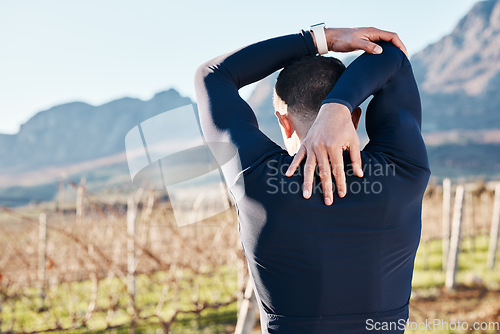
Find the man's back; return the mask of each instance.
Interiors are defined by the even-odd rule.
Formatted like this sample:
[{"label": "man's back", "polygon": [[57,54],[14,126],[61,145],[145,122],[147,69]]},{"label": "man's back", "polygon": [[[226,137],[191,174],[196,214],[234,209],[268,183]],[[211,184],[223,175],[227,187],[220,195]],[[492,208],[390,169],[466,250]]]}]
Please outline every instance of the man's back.
[{"label": "man's back", "polygon": [[309,201],[302,198],[300,188],[303,176],[302,169],[289,179],[280,172],[288,167],[292,158],[285,153],[273,155],[245,176],[245,196],[238,203],[240,233],[251,272],[266,312],[294,316],[331,315],[374,312],[399,308],[407,303],[410,293],[414,258],[420,236],[420,222],[421,200],[427,181],[426,174],[402,176],[395,170],[400,169],[407,170],[407,166],[395,165],[380,153],[362,152],[365,174],[362,180],[353,176],[346,178],[350,190],[345,198],[335,198],[333,206],[325,206],[321,192],[314,192]]},{"label": "man's back", "polygon": [[[264,313],[260,317],[268,317],[267,321],[290,324],[294,317],[304,317],[333,316],[359,314],[358,321],[364,324],[370,313],[396,310],[404,313],[410,296],[414,257],[419,243],[421,223],[420,217],[422,196],[427,182],[427,174],[400,175],[398,169],[408,170],[408,166],[396,165],[381,153],[362,152],[365,175],[362,180],[352,175],[346,178],[350,190],[345,198],[335,198],[333,206],[325,206],[321,192],[314,192],[309,201],[302,198],[300,188],[303,176],[302,169],[289,179],[281,171],[286,170],[292,159],[286,153],[273,155],[245,176],[245,196],[238,204],[240,234],[250,269]],[[287,316],[275,318],[271,315]]]},{"label": "man's back", "polygon": [[[429,175],[427,157],[420,131],[420,103],[410,64],[401,51],[389,44],[384,44],[384,55],[362,55],[345,71],[325,101],[344,104],[352,110],[371,94],[376,94],[367,111],[367,131],[371,141],[362,152],[364,175],[362,179],[354,178],[345,155],[348,191],[345,198],[335,198],[332,206],[324,206],[321,191],[317,187],[308,201],[301,197],[302,171],[289,178],[284,175],[292,158],[256,129],[250,108],[230,94],[246,79],[247,68],[256,50],[270,57],[285,46],[293,50],[302,46],[300,39],[289,37],[282,40],[268,41],[242,49],[224,59],[218,64],[207,65],[202,73],[203,85],[197,87],[201,108],[206,103],[206,113],[200,113],[205,135],[209,134],[209,141],[230,140],[238,150],[243,171],[226,170],[225,175],[237,200],[240,234],[259,302],[263,332],[275,333],[360,333],[366,330],[365,323],[369,318],[375,321],[392,321],[407,318],[414,258],[420,237],[421,201]],[[396,329],[384,333],[402,332]]]}]

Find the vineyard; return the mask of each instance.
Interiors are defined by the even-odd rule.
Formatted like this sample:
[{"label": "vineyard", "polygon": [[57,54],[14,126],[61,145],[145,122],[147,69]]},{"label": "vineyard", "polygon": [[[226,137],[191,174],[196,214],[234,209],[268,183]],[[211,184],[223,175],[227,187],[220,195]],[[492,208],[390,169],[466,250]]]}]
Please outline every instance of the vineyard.
[{"label": "vineyard", "polygon": [[[243,304],[248,275],[239,239],[235,210],[231,209],[198,223],[180,227],[176,225],[172,208],[163,194],[141,189],[128,198],[112,198],[89,193],[83,185],[72,184],[75,201],[59,201],[14,209],[1,208],[0,216],[0,333],[33,333],[69,331],[73,333],[234,333],[239,309]],[[409,320],[418,321],[436,317],[450,320],[500,322],[500,270],[488,267],[491,228],[494,215],[495,190],[491,185],[479,182],[466,185],[460,204],[460,232],[458,239],[457,265],[452,289],[447,288],[447,274],[443,267],[443,213],[446,209],[443,186],[430,185],[424,198],[422,238],[416,260]],[[449,202],[455,203],[459,187],[451,186]],[[454,223],[456,206],[451,204],[450,224]],[[422,333],[426,331],[409,329],[406,333]],[[450,227],[451,241],[453,245],[454,231]],[[487,330],[474,333],[497,333]],[[253,331],[259,332],[257,322]],[[443,330],[440,334],[456,332]]]}]

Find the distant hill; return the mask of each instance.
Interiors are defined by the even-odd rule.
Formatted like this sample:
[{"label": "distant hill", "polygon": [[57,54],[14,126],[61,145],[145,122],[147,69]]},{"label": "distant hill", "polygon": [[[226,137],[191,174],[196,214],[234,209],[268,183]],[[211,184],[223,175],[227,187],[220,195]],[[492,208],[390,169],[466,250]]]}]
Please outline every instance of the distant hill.
[{"label": "distant hill", "polygon": [[415,55],[411,59],[415,74],[421,90],[424,115],[424,131],[435,131],[459,128],[470,129],[483,129],[500,128],[499,106],[500,102],[500,0],[482,1],[474,5],[467,15],[462,18],[451,33],[435,43],[430,45]]},{"label": "distant hill", "polygon": [[98,106],[94,106],[81,102],[75,102],[56,106],[48,110],[39,112],[23,125],[17,135],[0,135],[0,156],[5,157],[0,160],[0,175],[24,172],[49,166],[59,166],[101,158],[116,154],[124,151],[124,137],[131,128],[142,121],[167,110],[191,103],[189,98],[180,96],[176,90],[171,89],[157,94],[151,99],[147,101],[128,97],[120,99]]},{"label": "distant hill", "polygon": [[141,122],[163,112],[192,103],[191,99],[181,96],[174,88],[158,93],[149,100],[145,101],[135,98],[125,97],[102,105],[96,106],[81,102],[63,104],[38,113],[22,126],[16,135],[0,135],[0,199],[0,205],[17,205],[50,199],[58,192],[58,178],[62,176],[78,182],[81,177],[86,177],[89,188],[96,190],[129,182],[128,167],[125,155],[125,136],[128,131]]}]

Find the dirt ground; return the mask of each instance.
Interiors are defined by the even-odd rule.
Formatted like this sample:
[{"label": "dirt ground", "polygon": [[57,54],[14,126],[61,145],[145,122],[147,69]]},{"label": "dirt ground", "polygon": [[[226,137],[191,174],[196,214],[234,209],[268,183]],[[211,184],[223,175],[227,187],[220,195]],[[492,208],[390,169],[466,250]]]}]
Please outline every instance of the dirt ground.
[{"label": "dirt ground", "polygon": [[489,290],[482,286],[470,286],[460,285],[453,291],[448,291],[443,287],[431,295],[425,296],[419,296],[418,293],[413,296],[410,302],[410,321],[420,322],[426,319],[442,319],[448,322],[455,322],[459,321],[471,324],[475,322],[496,322],[500,323],[500,291],[496,290]]},{"label": "dirt ground", "polygon": [[[450,323],[459,321],[469,323],[470,328],[474,322],[496,322],[500,324],[500,291],[496,290],[489,290],[482,286],[474,286],[458,285],[454,291],[448,291],[443,287],[432,292],[426,291],[425,294],[413,293],[410,303],[410,322],[423,323],[427,320],[440,319],[444,322]],[[465,333],[500,333],[500,331],[493,331],[465,331]],[[253,334],[257,334],[261,333],[258,320],[253,330]],[[445,331],[433,330],[429,333],[455,333],[455,331]]]}]

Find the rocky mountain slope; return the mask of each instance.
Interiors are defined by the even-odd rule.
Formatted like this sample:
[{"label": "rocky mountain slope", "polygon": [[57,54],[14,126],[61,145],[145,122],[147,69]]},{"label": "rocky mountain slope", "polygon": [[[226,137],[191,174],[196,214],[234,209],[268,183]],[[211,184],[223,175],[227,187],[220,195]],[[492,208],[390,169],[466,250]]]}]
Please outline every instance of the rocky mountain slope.
[{"label": "rocky mountain slope", "polygon": [[125,151],[124,139],[127,132],[134,126],[142,121],[167,110],[188,104],[193,102],[189,98],[180,96],[176,90],[172,89],[154,95],[152,99],[145,101],[134,98],[123,98],[98,106],[94,106],[81,102],[76,102],[60,105],[38,113],[22,126],[16,135],[0,135],[0,175],[19,173],[50,166],[59,166],[106,157]]},{"label": "rocky mountain slope", "polygon": [[500,128],[499,106],[500,100],[500,0],[495,0],[477,2],[466,16],[462,18],[452,32],[437,42],[429,46],[411,58],[415,74],[421,90],[424,115],[424,131],[428,132],[458,128],[471,129],[483,129]]}]

